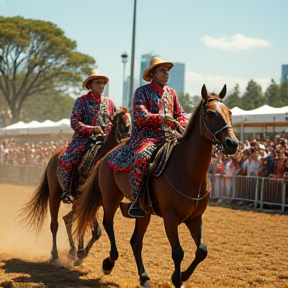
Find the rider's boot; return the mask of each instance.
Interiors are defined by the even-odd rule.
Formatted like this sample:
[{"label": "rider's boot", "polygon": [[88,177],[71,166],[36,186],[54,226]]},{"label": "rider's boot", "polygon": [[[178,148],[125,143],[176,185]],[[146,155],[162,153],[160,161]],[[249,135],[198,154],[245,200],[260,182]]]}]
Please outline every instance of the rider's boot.
[{"label": "rider's boot", "polygon": [[73,202],[74,201],[70,198],[69,191],[70,190],[65,189],[60,198],[63,202],[63,203],[68,204],[72,204]]},{"label": "rider's boot", "polygon": [[145,211],[142,210],[139,203],[139,196],[138,196],[131,205],[128,211],[128,215],[132,217],[144,217],[146,215]]}]

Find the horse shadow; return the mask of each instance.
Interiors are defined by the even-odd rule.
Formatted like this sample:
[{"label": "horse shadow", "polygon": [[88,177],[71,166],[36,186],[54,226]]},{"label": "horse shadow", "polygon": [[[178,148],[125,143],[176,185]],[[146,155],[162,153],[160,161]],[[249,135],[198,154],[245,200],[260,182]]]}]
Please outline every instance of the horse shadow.
[{"label": "horse shadow", "polygon": [[45,262],[32,262],[14,258],[12,259],[2,261],[2,265],[0,267],[4,272],[5,274],[16,273],[20,273],[24,275],[15,277],[11,276],[11,280],[17,283],[36,283],[44,285],[43,287],[57,288],[88,287],[93,287],[97,288],[104,287],[121,287],[117,284],[110,282],[102,283],[101,278],[93,279],[81,279],[80,277],[88,275],[88,273],[70,269],[62,266],[58,266]]}]

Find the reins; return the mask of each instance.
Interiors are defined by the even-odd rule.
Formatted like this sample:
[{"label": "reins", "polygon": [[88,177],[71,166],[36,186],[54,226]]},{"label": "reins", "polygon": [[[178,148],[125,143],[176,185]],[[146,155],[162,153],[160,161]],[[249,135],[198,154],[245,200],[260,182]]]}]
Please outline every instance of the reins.
[{"label": "reins", "polygon": [[207,192],[204,196],[200,197],[198,195],[198,198],[191,197],[183,193],[173,186],[173,185],[167,176],[166,177],[166,178],[170,184],[173,189],[178,193],[188,199],[195,201],[199,201],[203,199],[208,195],[210,194],[210,191]]}]

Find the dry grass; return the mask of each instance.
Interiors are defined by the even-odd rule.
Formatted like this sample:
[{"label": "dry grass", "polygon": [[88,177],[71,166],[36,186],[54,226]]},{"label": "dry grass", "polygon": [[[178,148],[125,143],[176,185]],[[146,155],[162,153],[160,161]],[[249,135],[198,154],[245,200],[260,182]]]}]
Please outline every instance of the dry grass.
[{"label": "dry grass", "polygon": [[[48,264],[52,242],[48,218],[40,234],[36,236],[34,231],[27,232],[25,228],[18,225],[17,213],[33,192],[36,187],[26,187],[4,184],[0,184],[0,287],[15,287],[19,288],[38,287],[60,288],[77,287],[113,287],[130,288],[139,287],[137,271],[129,241],[133,230],[134,220],[123,218],[118,210],[115,220],[116,237],[119,253],[119,258],[112,273],[106,277],[101,270],[102,260],[108,256],[109,250],[108,238],[104,231],[101,238],[93,247],[84,264],[77,268],[73,268],[67,261],[66,257],[69,247],[62,221],[59,217],[58,248],[60,253],[61,261],[54,265]],[[197,268],[184,287],[280,287],[288,287],[288,215],[235,210],[229,208],[209,206],[203,216],[204,232],[209,255]],[[144,240],[143,259],[151,280],[151,288],[165,288],[173,287],[170,280],[173,269],[170,246],[166,237],[162,221],[159,217],[153,217]],[[179,229],[181,244],[185,252],[185,256],[182,265],[183,269],[188,266],[194,255],[196,247],[186,227],[181,225]],[[61,216],[69,211],[68,205],[64,205],[61,209]]]}]

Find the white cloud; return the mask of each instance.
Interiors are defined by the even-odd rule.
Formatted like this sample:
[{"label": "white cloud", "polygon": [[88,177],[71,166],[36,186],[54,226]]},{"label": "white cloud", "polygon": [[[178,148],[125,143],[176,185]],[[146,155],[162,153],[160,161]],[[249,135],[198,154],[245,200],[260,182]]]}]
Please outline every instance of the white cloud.
[{"label": "white cloud", "polygon": [[245,36],[241,34],[237,34],[235,35],[230,37],[230,38],[226,36],[222,36],[219,38],[213,38],[209,36],[204,35],[201,39],[201,40],[206,46],[223,50],[238,51],[243,51],[248,50],[254,47],[270,47],[271,45],[269,42],[264,39],[254,38],[250,38]]},{"label": "white cloud", "polygon": [[[245,92],[248,82],[252,79],[244,78],[240,78],[228,76],[221,76],[223,75],[215,76],[203,75],[192,72],[187,72],[185,78],[185,87],[186,93],[188,93],[192,96],[197,95],[201,96],[201,90],[204,83],[208,91],[211,92],[219,93],[225,84],[227,85],[228,92],[232,91],[238,82],[241,95]],[[262,92],[265,92],[267,88],[271,82],[271,78],[255,78],[254,81],[259,84],[262,88]]]}]

